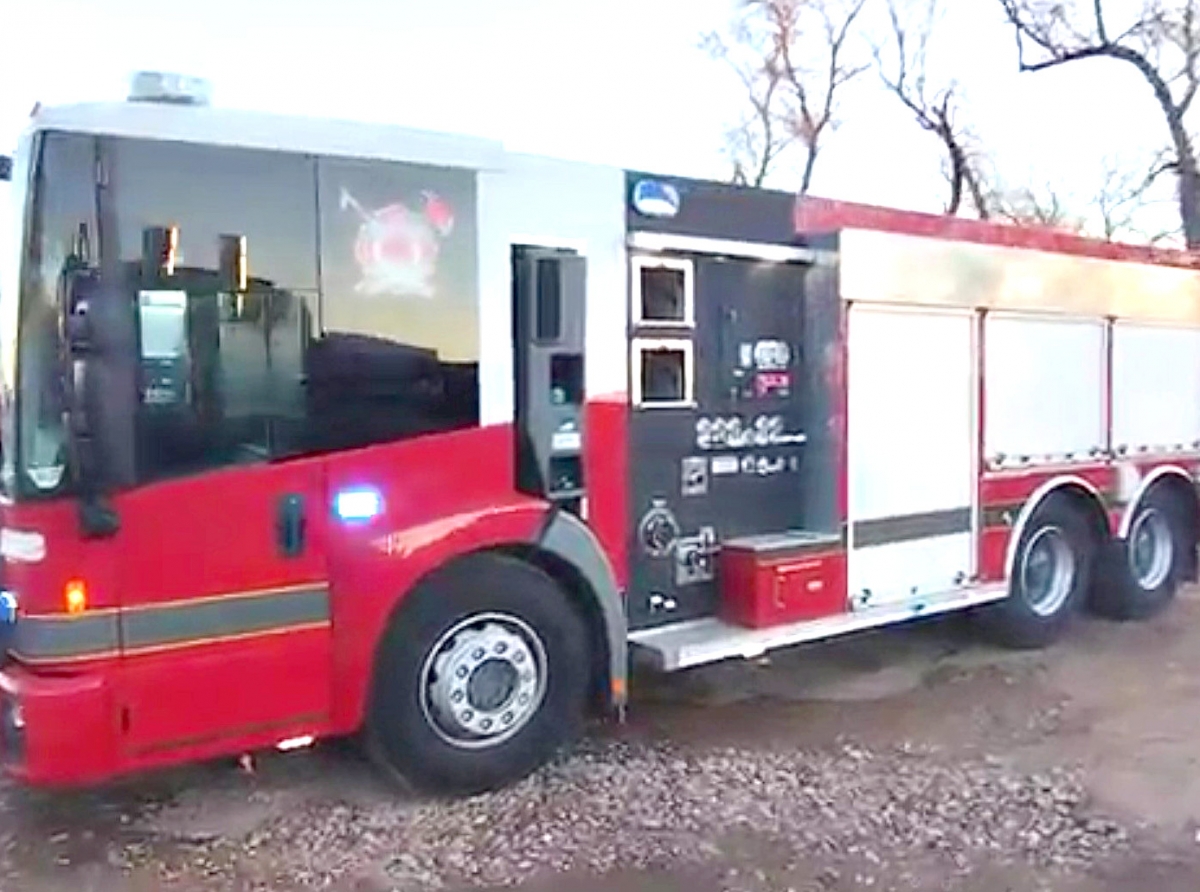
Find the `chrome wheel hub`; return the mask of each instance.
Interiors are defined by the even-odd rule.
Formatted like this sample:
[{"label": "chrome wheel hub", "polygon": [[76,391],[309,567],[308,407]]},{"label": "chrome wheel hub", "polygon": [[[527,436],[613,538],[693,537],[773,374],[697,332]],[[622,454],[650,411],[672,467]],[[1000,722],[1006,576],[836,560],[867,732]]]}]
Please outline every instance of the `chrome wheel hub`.
[{"label": "chrome wheel hub", "polygon": [[1048,526],[1040,529],[1034,534],[1025,549],[1020,569],[1022,591],[1030,608],[1039,616],[1048,617],[1058,612],[1069,597],[1074,581],[1076,569],[1074,555],[1061,529],[1055,526]]},{"label": "chrome wheel hub", "polygon": [[513,736],[529,722],[543,701],[546,684],[546,657],[543,643],[529,625],[512,615],[490,613],[469,617],[453,626],[440,637],[423,663],[420,682],[421,707],[427,721],[439,736],[453,746],[476,749],[494,746]]},{"label": "chrome wheel hub", "polygon": [[1170,572],[1174,558],[1174,543],[1169,523],[1164,515],[1157,510],[1151,509],[1142,513],[1135,519],[1128,538],[1128,558],[1132,574],[1138,586],[1147,592],[1156,589],[1165,581]]}]

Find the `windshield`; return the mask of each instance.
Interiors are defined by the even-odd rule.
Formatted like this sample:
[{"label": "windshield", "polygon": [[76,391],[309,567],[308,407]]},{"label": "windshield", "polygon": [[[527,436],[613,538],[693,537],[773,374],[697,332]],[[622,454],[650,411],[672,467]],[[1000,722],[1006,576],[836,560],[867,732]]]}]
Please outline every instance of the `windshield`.
[{"label": "windshield", "polygon": [[20,257],[21,253],[29,175],[30,142],[26,138],[18,148],[9,182],[0,182],[0,286],[0,454],[2,461],[0,480],[6,493],[12,494],[15,474],[15,427],[13,414],[16,377],[16,356]]},{"label": "windshield", "polygon": [[29,186],[29,210],[19,273],[18,344],[16,375],[16,455],[15,486],[18,493],[44,495],[59,492],[66,482],[67,446],[64,422],[59,330],[60,283],[65,266],[82,234],[95,232],[95,163],[93,139],[84,136],[50,133],[41,135],[34,146],[32,178],[24,177]]}]

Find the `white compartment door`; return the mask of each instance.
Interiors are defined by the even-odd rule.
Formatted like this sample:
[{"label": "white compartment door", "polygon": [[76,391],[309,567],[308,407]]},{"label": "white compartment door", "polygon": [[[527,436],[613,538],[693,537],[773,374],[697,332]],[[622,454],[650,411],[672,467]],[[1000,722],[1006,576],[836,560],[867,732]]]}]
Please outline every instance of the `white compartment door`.
[{"label": "white compartment door", "polygon": [[1118,322],[1113,329],[1112,418],[1112,440],[1114,448],[1132,454],[1194,448],[1200,444],[1200,330]]},{"label": "white compartment door", "polygon": [[1000,466],[1021,467],[1027,464],[1086,460],[1105,445],[1105,346],[1104,323],[1098,319],[1048,318],[992,313],[987,316],[984,333],[986,390],[984,459]]},{"label": "white compartment door", "polygon": [[858,608],[911,600],[957,588],[974,571],[973,513],[976,473],[976,370],[972,314],[963,312],[911,311],[852,304],[848,324],[848,398],[849,594]]}]

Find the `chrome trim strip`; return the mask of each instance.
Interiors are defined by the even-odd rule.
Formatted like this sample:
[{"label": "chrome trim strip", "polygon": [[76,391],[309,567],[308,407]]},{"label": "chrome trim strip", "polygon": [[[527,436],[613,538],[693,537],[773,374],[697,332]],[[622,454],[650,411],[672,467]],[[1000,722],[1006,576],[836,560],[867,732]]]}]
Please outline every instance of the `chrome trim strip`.
[{"label": "chrome trim strip", "polygon": [[816,265],[835,262],[835,255],[830,252],[799,246],[721,239],[643,231],[630,232],[627,245],[632,249],[652,253],[673,252],[731,256],[775,262],[798,262]]}]

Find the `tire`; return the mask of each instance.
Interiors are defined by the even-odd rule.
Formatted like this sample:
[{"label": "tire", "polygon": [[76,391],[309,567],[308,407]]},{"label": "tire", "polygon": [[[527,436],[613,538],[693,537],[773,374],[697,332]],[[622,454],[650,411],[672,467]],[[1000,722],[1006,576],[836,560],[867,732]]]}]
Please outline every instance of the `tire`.
[{"label": "tire", "polygon": [[1063,497],[1051,494],[1035,511],[1024,528],[1016,549],[1008,597],[983,610],[981,619],[988,636],[1003,646],[1015,649],[1031,649],[1049,646],[1061,637],[1090,587],[1095,546],[1086,520],[1080,511]]},{"label": "tire", "polygon": [[1106,573],[1091,599],[1091,609],[1100,616],[1119,621],[1148,619],[1163,610],[1175,597],[1180,585],[1188,547],[1186,510],[1178,495],[1163,486],[1155,486],[1141,500],[1130,521],[1128,537],[1114,542]]},{"label": "tire", "polygon": [[436,573],[414,590],[390,623],[377,656],[366,733],[369,752],[388,775],[419,791],[442,795],[471,795],[509,784],[532,772],[577,738],[583,726],[591,665],[586,625],[561,588],[541,570],[514,558],[489,554],[464,558]]}]

